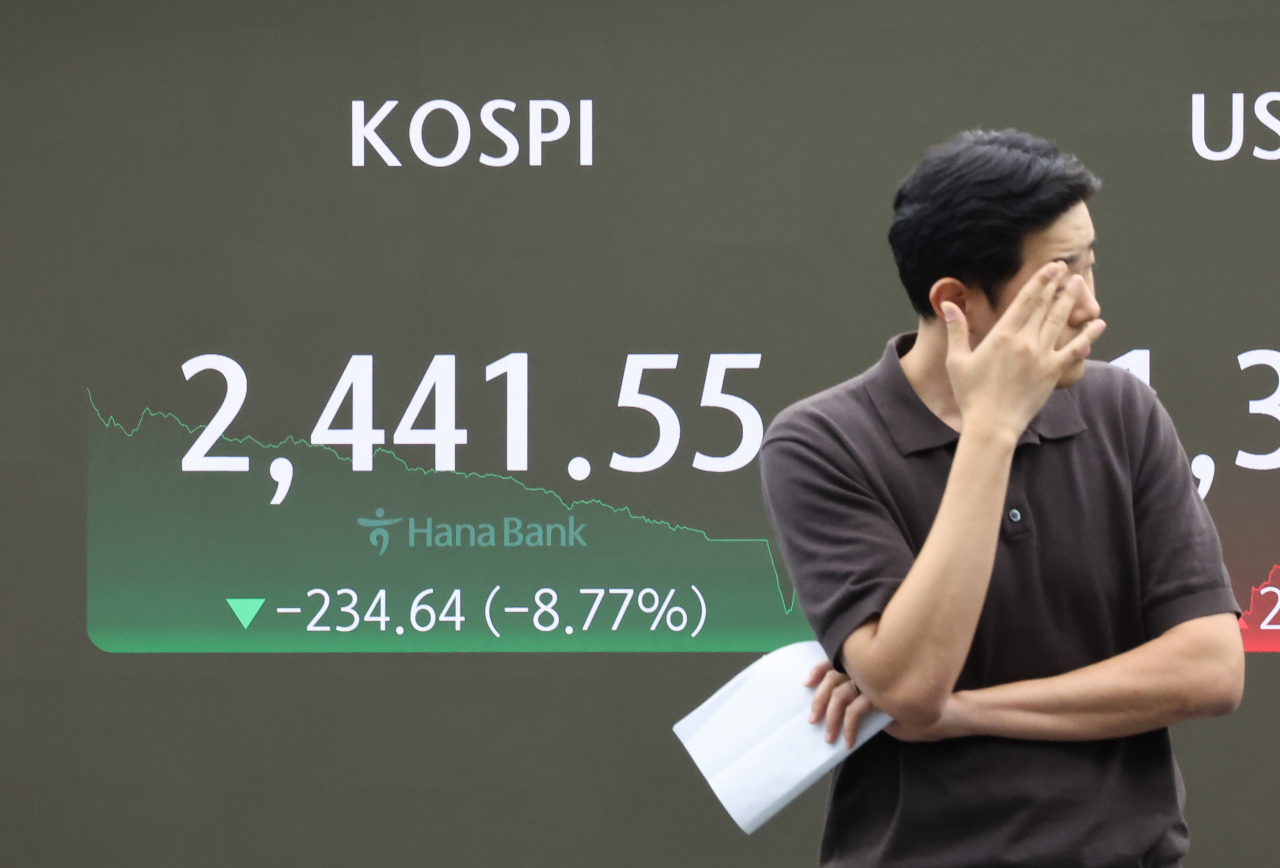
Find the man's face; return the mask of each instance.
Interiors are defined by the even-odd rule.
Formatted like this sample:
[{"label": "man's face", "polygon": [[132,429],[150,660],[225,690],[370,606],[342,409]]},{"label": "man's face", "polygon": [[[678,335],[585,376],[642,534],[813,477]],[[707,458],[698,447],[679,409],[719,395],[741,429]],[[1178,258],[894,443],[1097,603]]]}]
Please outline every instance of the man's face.
[{"label": "man's face", "polygon": [[[1093,273],[1095,233],[1087,206],[1082,201],[1065,212],[1050,226],[1025,237],[1022,244],[1022,265],[1019,271],[998,290],[999,304],[994,310],[980,301],[967,315],[974,346],[981,341],[1012,302],[1018,291],[1043,266],[1054,261],[1065,262],[1071,274],[1080,274],[1086,287],[1079,295],[1068,319],[1067,325],[1057,343],[1060,348],[1074,338],[1091,321],[1100,316],[1100,307],[1096,298]],[[1059,380],[1058,388],[1070,387],[1084,375],[1084,363],[1081,359]]]}]

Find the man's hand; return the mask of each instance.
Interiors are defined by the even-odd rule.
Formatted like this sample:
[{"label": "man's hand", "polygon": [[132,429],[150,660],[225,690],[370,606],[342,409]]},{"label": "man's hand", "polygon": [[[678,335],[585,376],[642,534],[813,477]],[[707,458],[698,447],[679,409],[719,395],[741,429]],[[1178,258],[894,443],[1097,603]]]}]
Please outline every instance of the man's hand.
[{"label": "man's hand", "polygon": [[835,671],[830,661],[824,660],[811,669],[804,683],[805,687],[818,687],[811,705],[809,723],[816,724],[825,721],[825,739],[828,744],[834,744],[838,736],[843,732],[846,746],[852,748],[855,741],[859,722],[864,715],[872,709],[870,701],[861,694],[848,676]]},{"label": "man's hand", "polygon": [[1070,274],[1062,262],[1052,262],[1043,267],[1020,289],[1010,305],[976,348],[971,348],[968,322],[958,306],[948,301],[940,305],[947,325],[948,349],[946,364],[953,392],[966,427],[976,420],[1005,436],[1018,438],[1066,373],[1088,355],[1090,346],[1106,327],[1100,319],[1091,320],[1072,338],[1068,321],[1079,294],[1087,289],[1082,277]]}]

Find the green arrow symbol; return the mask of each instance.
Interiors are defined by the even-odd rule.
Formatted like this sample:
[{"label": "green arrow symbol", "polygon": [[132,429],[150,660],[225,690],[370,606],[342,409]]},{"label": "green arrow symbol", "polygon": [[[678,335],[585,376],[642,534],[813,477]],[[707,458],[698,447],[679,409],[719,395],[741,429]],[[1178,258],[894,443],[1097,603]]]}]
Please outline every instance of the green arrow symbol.
[{"label": "green arrow symbol", "polygon": [[265,598],[225,598],[227,602],[245,629],[249,627],[265,601]]}]

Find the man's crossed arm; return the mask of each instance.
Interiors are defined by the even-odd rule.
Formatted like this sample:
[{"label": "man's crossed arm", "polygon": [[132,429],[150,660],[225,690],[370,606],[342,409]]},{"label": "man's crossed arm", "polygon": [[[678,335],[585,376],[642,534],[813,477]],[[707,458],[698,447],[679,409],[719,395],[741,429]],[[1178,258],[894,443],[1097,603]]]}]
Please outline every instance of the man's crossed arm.
[{"label": "man's crossed arm", "polygon": [[[1244,682],[1244,657],[1236,617],[1228,612],[1187,620],[1137,648],[1097,663],[1052,677],[1008,683],[992,687],[948,694],[936,722],[896,722],[887,731],[904,741],[927,741],[975,735],[1044,740],[1089,740],[1122,737],[1161,728],[1190,718],[1228,714],[1240,705]],[[872,705],[872,699],[858,692],[849,679],[824,663],[809,673],[808,686],[819,686],[813,702],[812,722],[825,721],[828,741],[833,743],[842,731],[850,745],[859,719]]]}]

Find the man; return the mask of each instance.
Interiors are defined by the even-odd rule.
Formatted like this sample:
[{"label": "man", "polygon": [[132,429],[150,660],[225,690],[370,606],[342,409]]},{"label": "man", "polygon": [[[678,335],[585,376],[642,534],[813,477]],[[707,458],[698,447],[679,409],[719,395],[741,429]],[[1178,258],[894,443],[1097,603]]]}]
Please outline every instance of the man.
[{"label": "man", "polygon": [[1123,370],[1085,359],[1103,327],[1092,274],[1095,235],[1086,203],[1100,183],[1080,162],[1037,137],[1011,131],[963,133],[930,151],[897,191],[890,239],[901,278],[919,318],[917,333],[891,339],[882,360],[865,373],[784,410],[770,427],[760,456],[766,502],[804,611],[832,662],[813,670],[814,721],[851,741],[860,715],[875,706],[897,721],[844,762],[834,777],[821,849],[821,864],[902,868],[1176,866],[1187,849],[1182,786],[1166,727],[1183,719],[1231,712],[1241,700],[1244,666],[1237,607],[1222,561],[1220,543],[1171,422],[1152,390]]}]

